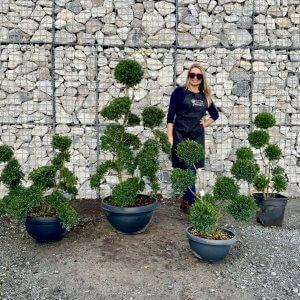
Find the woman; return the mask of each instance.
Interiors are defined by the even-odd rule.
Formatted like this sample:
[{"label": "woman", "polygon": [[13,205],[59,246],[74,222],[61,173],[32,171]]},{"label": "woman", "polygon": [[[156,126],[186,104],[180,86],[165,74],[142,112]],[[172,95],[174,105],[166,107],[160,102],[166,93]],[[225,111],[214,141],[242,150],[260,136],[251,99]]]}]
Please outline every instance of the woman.
[{"label": "woman", "polygon": [[[218,112],[213,102],[211,89],[208,83],[206,74],[204,68],[198,64],[193,64],[189,69],[187,76],[186,82],[184,87],[177,87],[173,92],[171,96],[167,118],[167,130],[168,140],[172,148],[171,156],[172,158],[172,167],[176,168],[189,169],[194,170],[194,168],[190,166],[186,166],[184,162],[179,160],[176,154],[176,147],[178,143],[186,139],[190,139],[195,141],[205,147],[204,128],[210,125],[219,118]],[[182,199],[180,208],[185,212],[188,212],[195,200],[195,185],[189,190],[188,190]],[[204,168],[204,157],[201,161],[197,162],[196,167],[199,168]],[[205,119],[203,118],[208,110],[211,118]]]}]

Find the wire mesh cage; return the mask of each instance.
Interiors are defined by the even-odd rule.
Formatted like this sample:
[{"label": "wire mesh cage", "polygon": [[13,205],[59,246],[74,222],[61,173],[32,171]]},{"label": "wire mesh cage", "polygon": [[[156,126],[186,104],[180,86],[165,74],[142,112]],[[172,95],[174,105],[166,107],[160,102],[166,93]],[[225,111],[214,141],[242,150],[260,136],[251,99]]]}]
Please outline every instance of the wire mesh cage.
[{"label": "wire mesh cage", "polygon": [[[210,187],[217,174],[229,174],[238,146],[247,145],[247,135],[253,126],[254,117],[260,112],[271,112],[278,122],[271,132],[272,141],[278,144],[283,151],[283,158],[278,162],[286,170],[289,181],[288,195],[297,196],[300,190],[300,111],[299,71],[300,67],[300,5],[298,0],[248,0],[242,1],[220,0],[169,0],[161,1],[117,0],[34,0],[25,1],[1,0],[0,8],[0,143],[12,147],[25,172],[49,162],[52,150],[50,141],[54,133],[72,136],[71,160],[69,164],[79,179],[79,198],[95,198],[98,194],[89,186],[89,176],[109,154],[104,152],[99,153],[99,141],[106,124],[98,112],[114,98],[124,95],[125,91],[113,76],[115,67],[122,58],[133,58],[143,66],[144,76],[141,83],[128,91],[134,102],[132,111],[138,115],[146,105],[158,106],[167,114],[171,94],[176,86],[184,85],[190,65],[194,63],[202,64],[206,72],[220,116],[214,124],[206,129],[206,160],[205,171],[201,172],[204,187]],[[172,168],[167,155],[162,155],[159,177],[163,196],[169,197],[172,193],[169,181],[169,172]],[[102,196],[109,194],[115,179],[115,174],[109,174],[100,192]],[[131,130],[143,140],[152,134],[142,126],[135,126]]]}]

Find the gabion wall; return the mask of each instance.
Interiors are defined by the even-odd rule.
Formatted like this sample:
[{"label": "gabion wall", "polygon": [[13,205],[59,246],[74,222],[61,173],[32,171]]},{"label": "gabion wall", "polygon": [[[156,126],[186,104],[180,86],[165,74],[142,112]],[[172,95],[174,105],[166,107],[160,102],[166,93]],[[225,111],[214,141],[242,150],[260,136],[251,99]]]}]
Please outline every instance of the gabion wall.
[{"label": "gabion wall", "polygon": [[[212,126],[206,129],[206,170],[200,172],[203,187],[210,186],[217,175],[228,173],[233,161],[236,148],[247,143],[246,139],[254,118],[258,112],[265,111],[272,112],[277,120],[277,125],[272,131],[272,140],[280,145],[285,155],[278,163],[285,168],[289,181],[288,196],[298,196],[300,191],[300,94],[299,81],[300,59],[300,0],[181,0],[151,1],[115,0],[0,0],[0,142],[13,147],[16,155],[26,172],[38,166],[47,164],[52,157],[51,136],[55,133],[72,136],[73,141],[72,158],[69,166],[77,174],[80,186],[78,198],[95,198],[97,193],[89,188],[89,176],[96,168],[98,163],[109,157],[108,153],[98,154],[99,138],[105,127],[105,123],[99,116],[99,111],[113,98],[124,94],[122,86],[115,81],[112,75],[117,62],[123,58],[133,58],[142,64],[145,74],[143,81],[130,92],[134,99],[134,112],[139,114],[146,105],[157,105],[167,112],[170,95],[174,87],[184,83],[188,68],[192,62],[198,62],[206,68],[215,97],[215,102],[220,112],[220,119]],[[170,163],[167,155],[162,155],[160,176],[162,196],[168,197],[172,195],[169,179]],[[117,179],[114,173],[108,175],[100,192],[101,197],[110,194],[112,185]],[[132,131],[144,139],[152,134],[140,126],[135,126]]]}]

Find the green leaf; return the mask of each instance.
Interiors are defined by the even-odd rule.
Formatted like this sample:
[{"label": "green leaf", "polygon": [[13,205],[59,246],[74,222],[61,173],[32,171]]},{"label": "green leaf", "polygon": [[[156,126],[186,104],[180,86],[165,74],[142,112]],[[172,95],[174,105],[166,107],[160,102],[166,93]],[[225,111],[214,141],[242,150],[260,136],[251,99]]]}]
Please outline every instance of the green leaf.
[{"label": "green leaf", "polygon": [[174,168],[171,174],[171,183],[173,190],[181,196],[191,187],[195,184],[196,178],[195,174],[190,170],[185,170],[178,168]]},{"label": "green leaf", "polygon": [[67,227],[77,224],[78,220],[78,216],[76,210],[71,206],[70,201],[69,201],[64,197],[62,193],[58,191],[55,191],[47,197],[52,206],[57,212],[59,217],[62,221],[63,224]]},{"label": "green leaf", "polygon": [[95,174],[90,177],[90,184],[93,189],[94,189],[100,186],[100,183],[103,178],[105,174],[110,168],[114,169],[116,168],[114,162],[110,160],[107,160],[99,165],[97,169]]},{"label": "green leaf", "polygon": [[134,178],[130,178],[125,181],[120,183],[113,188],[112,193],[112,200],[114,204],[115,205],[121,207],[134,206],[137,195],[137,193],[143,190],[144,188],[144,183],[143,181],[139,181],[139,178],[133,177]]},{"label": "green leaf", "polygon": [[76,187],[77,183],[76,177],[75,177],[74,173],[67,168],[65,167],[63,167],[60,172],[60,179],[58,184],[58,188],[74,196],[78,193],[78,191]]},{"label": "green leaf", "polygon": [[123,125],[115,124],[111,124],[106,127],[106,129],[104,133],[101,137],[101,144],[100,146],[102,150],[107,150],[111,152],[116,154],[118,150],[119,149],[125,133],[125,128]]},{"label": "green leaf", "polygon": [[269,144],[265,150],[266,157],[271,161],[279,160],[282,154],[282,152],[280,148],[276,145],[275,144],[271,144],[270,146]]},{"label": "green leaf", "polygon": [[70,137],[64,136],[54,135],[52,139],[52,144],[54,148],[59,150],[60,151],[67,151],[70,147],[72,143],[72,141]]},{"label": "green leaf", "polygon": [[238,197],[234,198],[228,207],[228,210],[230,213],[236,220],[241,221],[246,221],[250,219],[258,210],[258,208],[253,197],[244,195],[239,195]]},{"label": "green leaf", "polygon": [[12,159],[10,160],[9,160],[4,168],[0,177],[0,182],[3,182],[8,188],[12,188],[20,184],[21,180],[24,178],[24,174],[21,169],[20,165],[16,159]]},{"label": "green leaf", "polygon": [[250,160],[250,161],[253,160],[254,157],[253,152],[250,148],[246,147],[241,147],[237,149],[236,154],[237,159]]},{"label": "green leaf", "polygon": [[273,175],[280,175],[284,174],[284,169],[282,167],[278,166],[277,166],[273,169],[272,174]]},{"label": "green leaf", "polygon": [[266,176],[264,174],[261,174],[257,175],[254,179],[253,184],[257,191],[264,191],[264,189],[268,187],[269,183],[270,183]]},{"label": "green leaf", "polygon": [[1,145],[0,148],[0,162],[6,162],[13,158],[13,152],[11,148],[6,145]]},{"label": "green leaf", "polygon": [[56,170],[55,166],[50,165],[52,166],[42,166],[36,169],[34,169],[30,174],[29,172],[28,178],[33,181],[34,184],[39,187],[43,190],[54,187],[55,185],[55,180]]},{"label": "green leaf", "polygon": [[120,119],[123,115],[125,115],[129,114],[130,110],[131,104],[132,103],[129,97],[125,96],[127,97],[122,97],[116,98],[111,101],[108,106],[104,107],[101,112],[101,115],[106,118],[110,120],[116,120]]},{"label": "green leaf", "polygon": [[141,120],[140,119],[138,116],[132,113],[129,113],[128,118],[128,125],[131,126],[135,126],[140,125]]},{"label": "green leaf", "polygon": [[282,192],[286,190],[288,185],[288,183],[286,179],[283,175],[279,174],[272,176],[273,188],[278,192]]},{"label": "green leaf", "polygon": [[216,227],[216,225],[219,219],[219,215],[218,211],[214,205],[208,202],[197,200],[196,200],[194,204],[192,206],[190,212],[190,216],[189,218],[192,225],[194,229],[198,230],[200,232],[205,233],[212,232]]},{"label": "green leaf", "polygon": [[255,163],[249,160],[239,159],[233,163],[231,170],[232,175],[238,180],[244,180],[248,182],[248,183],[252,183],[255,177],[258,174],[259,170],[259,166]]},{"label": "green leaf", "polygon": [[197,162],[204,158],[204,150],[203,146],[194,141],[187,139],[178,144],[176,148],[176,151],[178,158],[185,162],[188,166],[191,166]]},{"label": "green leaf", "polygon": [[128,87],[131,87],[141,82],[143,75],[143,71],[141,65],[137,62],[133,60],[129,59],[124,59],[126,60],[121,60],[117,65],[114,72],[114,77],[115,75],[116,80],[125,85]]},{"label": "green leaf", "polygon": [[260,113],[255,117],[254,124],[255,124],[257,128],[266,129],[273,127],[276,123],[276,121],[274,117],[271,113],[263,112],[261,113]]},{"label": "green leaf", "polygon": [[160,108],[153,106],[149,107],[146,107],[143,111],[142,115],[144,126],[153,129],[151,128],[157,127],[161,125],[164,117],[164,112]]},{"label": "green leaf", "polygon": [[235,199],[238,195],[239,191],[239,189],[235,182],[232,178],[225,176],[221,177],[217,177],[216,181],[213,188],[213,194],[215,199],[218,200],[231,200]]},{"label": "green leaf", "polygon": [[249,133],[248,138],[248,140],[251,146],[258,149],[266,145],[269,141],[270,137],[268,133],[266,131],[262,130],[256,130]]},{"label": "green leaf", "polygon": [[159,141],[160,145],[161,148],[164,153],[170,153],[171,148],[169,142],[168,143],[168,138],[166,133],[159,130],[154,130],[153,132],[156,139]]}]

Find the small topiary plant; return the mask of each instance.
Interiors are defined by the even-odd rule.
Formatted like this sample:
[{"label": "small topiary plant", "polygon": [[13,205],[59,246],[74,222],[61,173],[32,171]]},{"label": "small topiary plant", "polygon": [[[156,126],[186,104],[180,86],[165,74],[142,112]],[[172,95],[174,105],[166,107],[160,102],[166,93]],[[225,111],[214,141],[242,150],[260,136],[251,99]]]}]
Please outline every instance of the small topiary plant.
[{"label": "small topiary plant", "polygon": [[[253,197],[241,195],[239,192],[239,188],[234,179],[226,176],[221,177],[217,177],[216,181],[213,187],[213,193],[195,193],[196,199],[190,210],[190,221],[192,225],[191,233],[195,235],[210,239],[226,239],[231,238],[224,233],[224,232],[221,228],[222,217],[228,213],[232,215],[237,220],[242,221],[246,221],[258,210]],[[184,170],[175,168],[172,172],[171,177],[171,183],[175,192],[182,196],[188,188],[194,185],[197,179],[195,174],[196,173],[195,163],[203,157],[204,157],[204,150],[202,146],[195,142],[187,139],[178,144],[176,151],[179,158],[185,162],[188,166],[194,166],[195,170],[194,174],[191,170]]]},{"label": "small topiary plant", "polygon": [[58,215],[65,226],[69,227],[76,224],[78,219],[76,211],[71,207],[70,202],[66,197],[66,193],[74,197],[77,193],[76,183],[77,184],[75,175],[63,165],[70,160],[70,156],[69,149],[71,145],[71,139],[68,137],[63,137],[56,135],[52,139],[52,145],[58,151],[52,161],[51,165],[43,166],[33,170],[27,177],[33,183],[28,187],[24,187],[21,182],[25,177],[18,162],[13,155],[13,151],[6,145],[0,146],[0,162],[6,164],[0,176],[0,180],[8,189],[8,194],[0,200],[0,216],[4,215],[8,215],[22,222],[28,215],[39,216],[51,216]]},{"label": "small topiary plant", "polygon": [[255,189],[263,194],[264,199],[269,198],[275,192],[281,192],[287,189],[287,182],[284,169],[276,165],[276,162],[282,157],[282,152],[278,146],[274,144],[270,144],[270,136],[267,130],[275,125],[276,121],[273,115],[269,113],[264,112],[257,115],[254,121],[255,126],[258,128],[249,133],[248,140],[251,146],[255,149],[259,150],[259,154],[262,160],[262,168],[256,163],[252,149],[248,147],[241,147],[236,152],[237,159],[234,163],[230,171],[237,180],[243,180],[253,185]]},{"label": "small topiary plant", "polygon": [[[141,82],[143,75],[143,71],[139,63],[133,60],[126,59],[119,62],[116,67],[114,73],[116,80],[125,85],[125,96],[116,98],[111,101],[108,106],[104,107],[101,112],[101,116],[110,121],[115,121],[107,126],[101,138],[100,150],[108,151],[113,155],[113,159],[102,162],[90,179],[91,188],[101,188],[102,181],[107,173],[112,170],[117,173],[119,182],[113,187],[111,201],[116,206],[123,207],[136,206],[137,194],[145,189],[146,179],[151,185],[152,195],[157,194],[159,187],[157,177],[157,173],[159,166],[159,154],[160,148],[164,153],[169,153],[170,147],[165,133],[155,128],[161,125],[164,117],[164,113],[160,108],[153,106],[144,108],[141,116],[131,113],[133,102],[128,95],[128,89]],[[142,143],[138,136],[132,133],[128,129],[133,126],[140,125],[141,121],[146,128],[152,129],[153,137]]]}]

